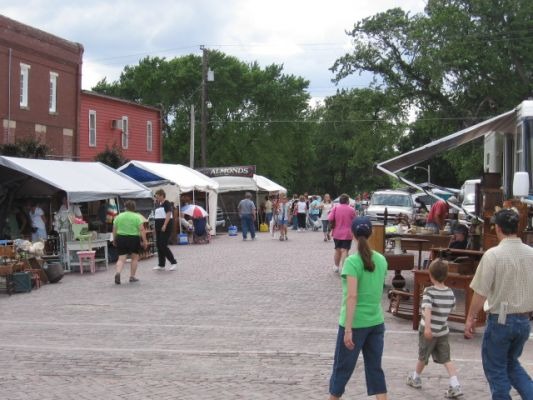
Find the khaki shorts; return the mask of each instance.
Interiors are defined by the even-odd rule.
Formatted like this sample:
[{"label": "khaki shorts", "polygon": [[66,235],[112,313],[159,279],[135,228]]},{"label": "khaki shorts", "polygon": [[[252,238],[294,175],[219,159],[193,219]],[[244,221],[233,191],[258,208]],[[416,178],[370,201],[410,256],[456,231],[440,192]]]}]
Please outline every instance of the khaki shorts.
[{"label": "khaki shorts", "polygon": [[426,366],[428,363],[430,355],[432,356],[434,362],[440,364],[446,363],[450,361],[450,356],[449,335],[447,334],[443,336],[438,337],[434,337],[430,340],[425,339],[423,332],[419,332],[419,355],[418,359],[425,362]]}]

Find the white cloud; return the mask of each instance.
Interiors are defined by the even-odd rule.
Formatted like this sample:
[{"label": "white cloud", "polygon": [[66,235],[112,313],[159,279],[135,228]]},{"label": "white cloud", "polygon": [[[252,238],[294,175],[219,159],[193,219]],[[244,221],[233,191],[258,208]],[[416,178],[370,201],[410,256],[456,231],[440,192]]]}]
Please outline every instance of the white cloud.
[{"label": "white cloud", "polygon": [[[313,96],[322,97],[333,94],[336,89],[331,82],[332,74],[328,69],[337,58],[349,51],[350,43],[345,31],[351,29],[356,21],[393,7],[398,7],[415,12],[421,11],[426,3],[422,0],[335,0],[327,2],[322,0],[229,0],[225,1],[203,0],[153,0],[149,2],[142,0],[93,0],[89,2],[74,0],[3,0],[2,14],[68,40],[82,43],[85,49],[83,72],[83,88],[88,89],[105,77],[110,81],[117,80],[125,65],[133,65],[146,55],[170,58],[191,53],[200,54],[199,44],[203,44],[237,57],[246,62],[258,61],[262,65],[283,64],[286,73],[298,75],[310,80],[310,89]],[[369,76],[355,77],[343,80],[341,87],[368,85]]]}]

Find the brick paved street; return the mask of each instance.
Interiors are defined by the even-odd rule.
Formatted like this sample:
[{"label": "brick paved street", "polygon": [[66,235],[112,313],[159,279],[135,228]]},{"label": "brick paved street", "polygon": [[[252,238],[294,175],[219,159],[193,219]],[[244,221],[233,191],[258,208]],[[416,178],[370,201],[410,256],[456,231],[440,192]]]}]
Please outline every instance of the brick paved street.
[{"label": "brick paved street", "polygon": [[[243,242],[240,237],[218,236],[210,245],[172,246],[180,266],[177,272],[152,272],[157,258],[142,261],[139,270],[140,283],[116,286],[113,282],[114,268],[91,275],[69,274],[58,284],[45,286],[28,294],[0,295],[0,400],[92,399],[326,399],[333,354],[340,300],[339,277],[331,271],[333,245],[322,241],[321,232],[291,233],[289,242],[273,241],[268,234],[259,234],[259,240]],[[443,367],[430,363],[423,376],[424,388],[418,391],[404,384],[406,374],[414,368],[417,352],[417,333],[411,330],[410,321],[396,318],[386,312],[386,340],[384,364],[391,399],[441,399],[447,386],[447,378]],[[488,399],[489,395],[480,360],[480,336],[468,342],[457,329],[451,336],[452,353],[465,394],[464,399]],[[367,398],[362,366],[360,361],[344,398],[348,399]],[[533,345],[529,343],[521,360],[533,374]]]}]

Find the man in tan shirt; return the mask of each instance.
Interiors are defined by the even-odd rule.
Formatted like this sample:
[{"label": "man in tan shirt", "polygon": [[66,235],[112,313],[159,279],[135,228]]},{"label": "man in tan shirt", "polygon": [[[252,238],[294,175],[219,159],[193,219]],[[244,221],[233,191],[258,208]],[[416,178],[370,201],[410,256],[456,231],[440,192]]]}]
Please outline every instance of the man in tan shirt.
[{"label": "man in tan shirt", "polygon": [[530,313],[533,309],[533,248],[521,242],[517,235],[519,216],[514,210],[504,209],[495,214],[494,218],[496,235],[500,241],[498,245],[486,251],[479,264],[470,286],[474,292],[472,301],[465,325],[465,337],[470,338],[474,335],[476,316],[487,300],[488,306],[488,317],[482,344],[482,359],[484,372],[489,384],[493,399],[511,399],[509,393],[512,385],[523,399],[533,399],[533,382],[518,360],[530,334]]}]

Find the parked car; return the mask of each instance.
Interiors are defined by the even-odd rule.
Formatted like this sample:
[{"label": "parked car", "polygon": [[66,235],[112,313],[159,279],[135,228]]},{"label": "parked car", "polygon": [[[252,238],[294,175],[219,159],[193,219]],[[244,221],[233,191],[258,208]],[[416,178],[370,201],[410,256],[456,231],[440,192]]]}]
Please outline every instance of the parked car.
[{"label": "parked car", "polygon": [[[462,208],[469,213],[474,214],[475,212],[475,205],[476,197],[475,199],[476,189],[476,184],[478,184],[482,181],[479,179],[471,179],[464,182],[460,190],[459,197],[461,204]],[[458,217],[460,221],[466,221],[470,219],[466,215],[465,211],[460,211]]]},{"label": "parked car", "polygon": [[396,190],[380,190],[373,193],[366,213],[372,220],[379,221],[383,221],[384,219],[385,209],[387,209],[388,221],[392,221],[401,213],[405,215],[412,221],[415,214],[415,205],[411,194],[406,191]]}]

